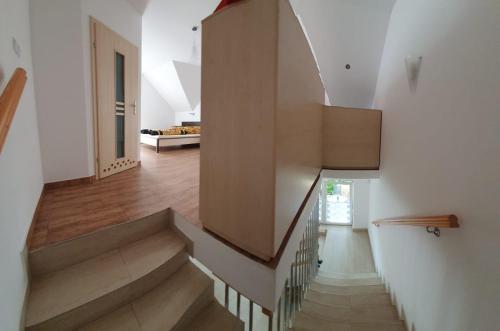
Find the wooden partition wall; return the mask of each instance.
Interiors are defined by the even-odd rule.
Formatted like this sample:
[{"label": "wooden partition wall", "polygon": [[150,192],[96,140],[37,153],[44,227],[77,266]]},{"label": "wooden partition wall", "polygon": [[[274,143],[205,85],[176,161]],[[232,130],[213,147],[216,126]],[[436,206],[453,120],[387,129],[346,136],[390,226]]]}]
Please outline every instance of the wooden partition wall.
[{"label": "wooden partition wall", "polygon": [[379,170],[380,160],[381,136],[381,130],[382,112],[378,110],[346,108],[331,106],[325,106],[323,112],[323,168],[329,169],[352,170]]},{"label": "wooden partition wall", "polygon": [[299,22],[288,0],[244,0],[226,8],[203,20],[202,94],[201,98],[202,118],[200,196],[200,218],[205,228],[242,249],[268,262],[275,256],[303,201],[319,173],[322,161],[321,139],[324,90],[314,58]]}]

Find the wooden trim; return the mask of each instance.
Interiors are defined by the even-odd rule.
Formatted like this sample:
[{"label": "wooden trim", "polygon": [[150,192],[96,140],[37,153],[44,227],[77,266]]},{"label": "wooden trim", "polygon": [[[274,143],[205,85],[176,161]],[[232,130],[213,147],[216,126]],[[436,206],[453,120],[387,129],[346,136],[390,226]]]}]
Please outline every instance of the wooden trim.
[{"label": "wooden trim", "polygon": [[55,182],[47,183],[43,186],[45,190],[55,189],[63,187],[73,186],[81,184],[91,184],[95,182],[96,180],[96,176],[94,175],[92,176],[74,179]]},{"label": "wooden trim", "polygon": [[302,203],[282,242],[275,257],[268,261],[261,258],[235,245],[212,231],[206,227],[203,227],[204,231],[234,250],[247,257],[268,267],[269,268],[276,269],[280,261],[284,251],[288,244],[290,238],[299,220],[301,215],[315,188],[321,176],[319,173]]},{"label": "wooden trim", "polygon": [[322,170],[326,170],[345,171],[376,171],[380,170],[378,165],[378,167],[332,167],[324,166],[323,165]]},{"label": "wooden trim", "polygon": [[407,217],[384,219],[373,221],[372,223],[377,226],[384,225],[396,225],[419,226],[426,227],[449,228],[459,228],[458,219],[456,215],[451,214],[449,215],[436,216],[414,217]]},{"label": "wooden trim", "polygon": [[92,112],[93,132],[94,154],[94,164],[96,176],[96,180],[100,179],[99,147],[98,112],[97,91],[97,87],[96,48],[96,38],[95,25],[98,21],[91,17],[90,18],[90,32],[89,30],[91,43],[90,47],[91,65],[92,98]]},{"label": "wooden trim", "polygon": [[5,89],[0,97],[0,153],[1,153],[16,111],[27,80],[27,72],[22,68],[17,68],[14,72]]}]

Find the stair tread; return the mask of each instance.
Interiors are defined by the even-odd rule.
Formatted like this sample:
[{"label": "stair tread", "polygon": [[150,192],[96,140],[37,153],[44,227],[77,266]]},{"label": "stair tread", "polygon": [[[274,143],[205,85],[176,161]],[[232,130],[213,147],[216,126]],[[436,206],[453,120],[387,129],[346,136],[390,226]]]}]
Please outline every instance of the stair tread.
[{"label": "stair tread", "polygon": [[340,295],[350,295],[373,294],[382,294],[386,293],[386,289],[385,289],[384,285],[377,285],[355,286],[341,286],[329,285],[313,282],[311,285],[311,289],[319,292]]},{"label": "stair tread", "polygon": [[203,312],[201,312],[191,324],[185,328],[185,331],[222,331],[220,330],[229,331],[244,331],[244,323],[232,314],[226,309],[216,302],[212,302]]},{"label": "stair tread", "polygon": [[82,262],[53,272],[34,277],[31,282],[29,299],[26,318],[26,323],[28,327],[48,320],[99,298],[107,294],[122,288],[153,271],[183,251],[186,245],[172,230],[164,230],[156,234]]},{"label": "stair tread", "polygon": [[389,294],[385,293],[360,294],[354,295],[341,295],[321,292],[313,289],[309,289],[306,296],[307,300],[327,305],[334,306],[350,306],[373,305],[379,305],[392,306],[391,300]]},{"label": "stair tread", "polygon": [[331,321],[302,313],[298,313],[295,320],[292,330],[299,331],[405,331],[404,323],[402,321],[398,323],[374,322],[358,322],[354,321],[348,322],[339,322]]},{"label": "stair tread", "polygon": [[198,299],[205,294],[212,295],[213,289],[213,281],[206,275],[191,263],[187,263],[176,272],[173,275],[151,291],[129,304],[90,323],[79,329],[79,331],[119,331],[123,330],[130,331],[166,331],[174,329],[185,316],[189,314],[189,310]]},{"label": "stair tread", "polygon": [[328,277],[318,276],[315,281],[320,284],[338,286],[362,286],[381,285],[383,284],[382,280],[378,277],[366,278],[332,278]]},{"label": "stair tread", "polygon": [[363,273],[344,273],[332,272],[328,272],[322,271],[320,268],[318,275],[318,277],[323,278],[344,279],[378,279],[379,275],[375,272]]},{"label": "stair tread", "polygon": [[132,305],[129,304],[95,321],[88,324],[83,327],[78,329],[78,331],[141,331],[141,328],[133,310]]},{"label": "stair tread", "polygon": [[338,306],[334,308],[331,306],[307,300],[303,302],[302,313],[335,322],[369,322],[400,323],[399,316],[394,306],[356,306],[352,307],[348,306]]},{"label": "stair tread", "polygon": [[181,319],[194,301],[207,291],[208,291],[213,300],[213,280],[201,271],[191,263],[187,263],[161,285],[140,298],[134,301],[132,305],[143,331],[156,330],[171,330]]}]

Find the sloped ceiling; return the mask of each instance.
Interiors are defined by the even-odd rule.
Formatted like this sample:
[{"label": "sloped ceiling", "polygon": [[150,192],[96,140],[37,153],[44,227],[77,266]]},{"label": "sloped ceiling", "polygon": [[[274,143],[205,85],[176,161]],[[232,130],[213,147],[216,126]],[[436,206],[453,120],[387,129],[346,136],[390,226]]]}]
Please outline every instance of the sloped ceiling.
[{"label": "sloped ceiling", "polygon": [[[301,19],[314,50],[331,104],[340,106],[368,108],[372,106],[387,29],[393,7],[396,0],[291,0],[296,13]],[[201,21],[213,12],[220,0],[128,0],[136,2],[136,6],[143,4],[147,5],[143,15],[142,62],[143,74],[166,100],[175,111],[192,111],[199,103],[200,83]],[[198,32],[192,32],[192,26],[200,26]],[[345,69],[348,63],[352,69]]]},{"label": "sloped ceiling", "polygon": [[219,2],[219,0],[151,0],[143,16],[143,41],[142,58],[143,72],[147,72],[157,67],[162,65],[167,61],[171,61],[190,62],[193,45],[193,40],[196,35],[196,43],[200,51],[201,44],[201,30],[196,33],[192,31],[192,26],[201,26],[202,19],[210,15],[214,10]]},{"label": "sloped ceiling", "polygon": [[180,62],[178,61],[167,61],[162,65],[143,75],[167,102],[174,111],[179,112],[190,112],[197,108],[200,102],[200,92],[201,68],[199,65]]},{"label": "sloped ceiling", "polygon": [[[220,0],[150,0],[143,15],[142,56],[142,73],[172,108],[175,112],[183,112],[192,111],[199,106],[201,90],[201,21],[213,12]],[[192,31],[193,26],[199,26],[197,33]]]},{"label": "sloped ceiling", "polygon": [[199,105],[200,101],[201,93],[200,85],[201,77],[201,66],[193,64],[174,61],[174,66],[176,70],[179,80],[184,92],[187,99],[190,105],[191,109],[195,109]]},{"label": "sloped ceiling", "polygon": [[[324,83],[331,103],[338,106],[368,108],[372,107],[387,30],[395,0],[292,0],[295,12],[300,18],[306,30],[315,53]],[[346,69],[346,64],[350,64],[350,69]]]}]

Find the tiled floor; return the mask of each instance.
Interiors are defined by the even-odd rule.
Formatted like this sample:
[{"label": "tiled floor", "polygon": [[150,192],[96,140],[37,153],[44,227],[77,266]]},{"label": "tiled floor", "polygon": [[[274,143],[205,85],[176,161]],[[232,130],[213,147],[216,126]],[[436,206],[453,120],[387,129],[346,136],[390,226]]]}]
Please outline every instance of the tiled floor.
[{"label": "tiled floor", "polygon": [[107,178],[92,184],[80,184],[73,186],[47,190],[43,198],[39,215],[36,221],[30,245],[31,250],[76,237],[110,225],[134,220],[167,208],[171,207],[195,224],[201,227],[198,214],[199,196],[199,148],[182,148],[163,150],[159,155],[152,149],[141,145],[141,166]]},{"label": "tiled floor", "polygon": [[324,260],[320,270],[323,273],[337,273],[346,274],[375,273],[375,267],[373,261],[370,240],[366,231],[353,231],[351,226],[345,226],[323,225],[327,230],[326,238],[322,237],[320,240],[320,257]]}]

